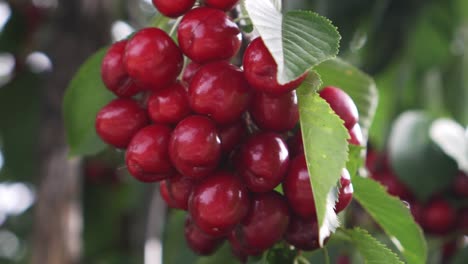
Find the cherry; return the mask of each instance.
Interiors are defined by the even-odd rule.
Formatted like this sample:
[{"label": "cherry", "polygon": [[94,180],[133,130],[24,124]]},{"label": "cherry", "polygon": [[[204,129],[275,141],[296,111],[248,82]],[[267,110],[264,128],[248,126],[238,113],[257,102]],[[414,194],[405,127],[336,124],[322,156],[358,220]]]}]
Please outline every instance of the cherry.
[{"label": "cherry", "polygon": [[454,191],[456,195],[462,198],[468,198],[468,175],[464,174],[463,172],[459,172],[457,176],[454,181],[453,186]]},{"label": "cherry", "polygon": [[351,98],[347,93],[340,89],[332,86],[329,86],[322,89],[319,93],[322,98],[327,101],[330,106],[335,113],[344,121],[344,125],[348,130],[352,129],[358,120],[358,111],[356,106]]},{"label": "cherry", "polygon": [[468,208],[466,207],[464,208],[460,208],[457,213],[457,219],[458,219],[457,223],[457,227],[464,235],[468,235]]},{"label": "cherry", "polygon": [[194,4],[196,0],[152,0],[153,5],[159,10],[159,12],[166,16],[173,18],[175,18],[184,14],[193,7]]},{"label": "cherry", "polygon": [[349,137],[348,142],[348,143],[353,145],[360,146],[365,146],[364,138],[362,132],[361,128],[358,122],[353,126],[353,128],[349,130],[350,139]]},{"label": "cherry", "polygon": [[288,170],[289,160],[289,154],[286,145],[280,136],[271,132],[261,132],[250,137],[245,144],[241,147],[238,160],[237,161],[237,168],[239,173],[243,178],[247,186],[251,191],[258,192],[267,192],[272,190],[279,184],[280,184]]},{"label": "cherry", "polygon": [[251,197],[250,208],[248,213],[237,229],[238,235],[243,246],[249,248],[253,248],[258,251],[262,251],[266,250],[282,239],[282,238],[288,227],[290,216],[288,205],[284,197],[276,192],[273,191],[265,193],[256,193]]},{"label": "cherry", "polygon": [[182,77],[182,81],[184,85],[189,86],[194,76],[198,71],[200,69],[201,65],[194,62],[189,62],[191,63],[188,63],[183,72]]},{"label": "cherry", "polygon": [[446,201],[441,199],[435,199],[425,206],[423,210],[422,221],[423,219],[423,226],[430,232],[437,234],[445,234],[450,231],[451,231],[456,221],[456,212],[454,208]]},{"label": "cherry", "polygon": [[127,43],[127,40],[123,40],[115,43],[110,47],[105,56],[102,62],[101,69],[101,76],[104,83],[107,88],[119,97],[130,97],[135,95],[141,90],[129,76],[125,68],[123,61],[124,54]]},{"label": "cherry", "polygon": [[138,84],[152,90],[161,89],[171,84],[175,81],[182,69],[183,63],[183,57],[181,52],[169,35],[160,29],[156,28],[144,28],[136,33],[127,44],[124,60],[127,71],[130,76],[137,81]]},{"label": "cherry", "polygon": [[304,154],[304,148],[303,144],[302,133],[300,129],[288,140],[289,153],[291,157],[295,157],[301,154]]},{"label": "cherry", "polygon": [[402,183],[392,171],[387,170],[387,171],[382,172],[377,174],[375,174],[374,178],[384,186],[386,187],[388,193],[394,196],[396,196],[403,200],[411,200],[412,198],[412,194],[408,187]]},{"label": "cherry", "polygon": [[242,119],[232,124],[220,127],[219,126],[218,132],[220,137],[222,150],[224,153],[228,153],[232,151],[239,143],[244,138],[247,133],[247,129],[245,124]]},{"label": "cherry", "polygon": [[250,88],[241,70],[235,66],[224,61],[209,63],[200,68],[193,78],[188,91],[190,104],[193,110],[198,113],[211,116],[218,124],[228,124],[234,122],[239,119],[248,106],[250,97]]},{"label": "cherry", "polygon": [[168,153],[169,140],[171,133],[171,129],[164,125],[155,124],[146,127],[140,130],[133,138],[128,146],[126,153],[126,164],[130,174],[140,181],[147,182],[159,181],[168,177],[173,173],[174,169],[170,161]]},{"label": "cherry", "polygon": [[178,28],[178,42],[185,55],[197,63],[205,63],[213,61],[230,59],[238,52],[241,42],[241,33],[237,25],[222,11],[217,9],[206,7],[200,7],[191,10],[184,16]]},{"label": "cherry", "polygon": [[416,223],[417,223],[420,225],[422,225],[423,221],[423,207],[419,202],[415,201],[411,201],[410,204],[410,211]]},{"label": "cherry", "polygon": [[168,187],[166,181],[160,181],[159,186],[159,191],[161,196],[168,206],[172,208],[177,208],[178,206],[173,199],[169,193]]},{"label": "cherry", "polygon": [[292,160],[290,168],[288,173],[285,178],[283,182],[283,189],[286,197],[292,210],[298,215],[303,218],[310,219],[314,218],[316,215],[316,210],[313,195],[312,187],[310,181],[310,177],[307,168],[305,157],[303,153]]},{"label": "cherry", "polygon": [[221,154],[221,144],[216,125],[207,117],[194,115],[184,119],[177,125],[172,134],[170,139],[169,154],[172,161],[177,170],[183,175],[194,179],[198,179],[207,175],[214,171],[218,164]]},{"label": "cherry", "polygon": [[227,11],[231,10],[239,1],[240,0],[206,0],[204,1],[207,6]]},{"label": "cherry", "polygon": [[189,201],[189,211],[193,218],[194,223],[203,231],[210,235],[218,237],[226,235],[246,216],[249,206],[248,192],[241,180],[231,173],[220,171],[206,178],[193,188]]},{"label": "cherry", "polygon": [[293,129],[299,120],[299,114],[297,97],[295,91],[291,91],[278,96],[260,92],[256,92],[253,98],[250,108],[250,113],[255,122],[261,129],[279,132],[284,132]]},{"label": "cherry", "polygon": [[246,247],[241,241],[239,236],[239,232],[235,229],[233,229],[230,233],[228,237],[228,240],[231,247],[231,250],[234,256],[235,256],[239,259],[241,263],[246,263],[248,258],[248,256],[257,256],[262,254],[264,252],[254,248],[250,247]]},{"label": "cherry", "polygon": [[318,226],[316,218],[304,219],[300,217],[292,216],[289,225],[284,237],[287,242],[295,247],[300,250],[304,250],[309,251],[319,248]]},{"label": "cherry", "polygon": [[160,190],[165,189],[166,194],[163,197],[167,203],[170,207],[184,210],[188,210],[188,200],[192,189],[193,183],[189,178],[184,177],[181,175],[176,175],[160,183]]},{"label": "cherry", "polygon": [[145,111],[136,102],[131,99],[115,99],[101,109],[98,113],[96,118],[95,127],[97,133],[103,141],[118,148],[126,148],[135,133],[148,123],[148,119]]},{"label": "cherry", "polygon": [[148,100],[148,112],[150,117],[154,122],[158,123],[175,124],[182,120],[185,117],[190,114],[191,110],[189,105],[187,92],[183,86],[179,83],[172,84],[173,85],[161,90],[154,91]]},{"label": "cherry", "polygon": [[265,92],[277,95],[291,91],[297,88],[305,78],[306,74],[301,75],[300,77],[286,84],[280,85],[277,80],[277,64],[261,38],[259,37],[252,41],[248,46],[244,54],[243,61],[244,73],[251,86],[261,92]]},{"label": "cherry", "polygon": [[349,173],[347,169],[344,168],[342,171],[340,181],[339,195],[338,200],[335,205],[335,209],[336,213],[338,213],[344,210],[350,203],[352,199],[353,195],[353,186],[351,182],[351,178]]},{"label": "cherry", "polygon": [[223,241],[223,239],[213,237],[205,233],[201,230],[193,223],[192,219],[188,216],[185,222],[184,234],[186,241],[188,245],[193,251],[199,255],[210,255],[216,251],[219,248]]}]

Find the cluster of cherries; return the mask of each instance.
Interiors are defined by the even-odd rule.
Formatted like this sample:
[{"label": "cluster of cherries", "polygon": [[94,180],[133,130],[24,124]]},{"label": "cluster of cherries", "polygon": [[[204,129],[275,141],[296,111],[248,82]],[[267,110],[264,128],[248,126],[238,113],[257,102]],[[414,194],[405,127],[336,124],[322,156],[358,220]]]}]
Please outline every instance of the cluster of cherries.
[{"label": "cluster of cherries", "polygon": [[[305,78],[305,74],[293,81],[282,85],[276,81],[277,65],[261,38],[254,39],[245,50],[242,69],[228,62],[239,52],[242,36],[238,27],[225,12],[236,6],[238,1],[224,1],[204,0],[205,6],[192,8],[195,1],[152,1],[160,12],[171,17],[183,15],[177,30],[178,45],[163,31],[157,28],[145,28],[137,32],[129,39],[113,44],[103,59],[102,78],[105,86],[119,97],[100,109],[96,119],[96,131],[103,141],[120,149],[125,149],[126,166],[131,175],[142,182],[160,182],[161,195],[170,207],[188,211],[184,234],[188,244],[197,254],[206,255],[213,253],[224,240],[228,239],[235,255],[244,260],[247,256],[258,255],[283,239],[300,250],[312,250],[318,247],[318,231],[312,190],[303,149],[301,132],[295,132],[299,117],[296,89]],[[343,121],[350,134],[350,144],[363,145],[356,105],[346,93],[336,87],[326,87],[319,93]],[[340,212],[351,202],[353,191],[348,171],[343,168],[335,211]],[[184,54],[190,61],[184,68]],[[285,195],[275,190],[281,185]]]}]

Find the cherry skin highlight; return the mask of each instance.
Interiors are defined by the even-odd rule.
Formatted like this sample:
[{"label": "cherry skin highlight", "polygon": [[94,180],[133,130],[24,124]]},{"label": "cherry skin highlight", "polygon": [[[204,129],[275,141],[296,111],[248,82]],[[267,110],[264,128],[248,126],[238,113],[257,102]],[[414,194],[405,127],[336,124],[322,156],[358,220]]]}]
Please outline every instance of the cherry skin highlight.
[{"label": "cherry skin highlight", "polygon": [[351,182],[351,178],[349,173],[347,169],[343,168],[340,179],[340,184],[338,200],[335,205],[335,212],[338,213],[344,210],[351,202],[353,195],[354,189],[353,191],[353,186]]},{"label": "cherry skin highlight", "polygon": [[153,5],[157,8],[159,12],[166,16],[173,18],[175,18],[184,14],[192,8],[196,0],[152,0]]},{"label": "cherry skin highlight", "polygon": [[190,10],[183,18],[178,28],[178,42],[183,53],[193,61],[202,64],[214,61],[231,59],[238,51],[241,43],[241,33],[237,25],[222,11],[217,9],[206,7],[201,7]]},{"label": "cherry skin highlight", "polygon": [[247,214],[249,206],[248,192],[241,180],[231,173],[221,171],[215,173],[194,186],[189,201],[189,211],[192,216],[194,223],[203,231],[209,235],[219,237],[227,235]]},{"label": "cherry skin highlight", "polygon": [[348,143],[353,145],[360,146],[365,146],[364,138],[362,132],[361,128],[358,122],[353,126],[353,128],[349,130],[350,139],[349,137],[348,142]]},{"label": "cherry skin highlight", "polygon": [[150,117],[153,121],[157,123],[172,124],[176,124],[180,121],[185,117],[189,115],[191,111],[189,104],[187,92],[185,88],[179,83],[176,83],[164,89],[155,91],[152,93],[147,103],[148,107],[148,112]]},{"label": "cherry skin highlight", "polygon": [[235,66],[224,61],[209,63],[199,69],[193,78],[188,91],[190,106],[197,113],[211,116],[213,120],[220,124],[230,124],[240,119],[242,114],[247,110],[250,97],[250,88],[241,70]]},{"label": "cherry skin highlight", "polygon": [[238,4],[239,0],[205,0],[204,3],[208,6],[214,8],[220,9],[226,11],[228,11],[234,8],[234,6]]},{"label": "cherry skin highlight", "polygon": [[183,58],[182,53],[178,47],[168,34],[157,28],[144,28],[136,33],[127,44],[124,60],[128,74],[141,86],[147,89],[155,90],[162,89],[175,82],[175,81],[182,69],[183,65]]},{"label": "cherry skin highlight", "polygon": [[223,239],[213,237],[207,234],[202,231],[193,223],[192,219],[188,216],[185,222],[184,233],[185,239],[190,249],[199,255],[210,255],[216,251],[221,245],[223,241]]},{"label": "cherry skin highlight", "polygon": [[126,148],[135,133],[148,123],[148,118],[144,110],[136,102],[131,99],[115,99],[101,109],[98,113],[96,118],[95,127],[97,133],[103,141],[118,148]]},{"label": "cherry skin highlight", "polygon": [[168,177],[173,174],[174,170],[168,155],[168,149],[171,130],[168,126],[155,124],[146,127],[140,130],[132,139],[127,149],[125,158],[127,167],[131,175],[143,182],[152,182],[159,181]]},{"label": "cherry skin highlight", "polygon": [[356,106],[350,96],[342,90],[335,87],[329,86],[322,89],[319,93],[322,98],[327,101],[330,106],[335,113],[344,121],[344,125],[348,130],[352,129],[354,125],[358,122],[358,111]]}]

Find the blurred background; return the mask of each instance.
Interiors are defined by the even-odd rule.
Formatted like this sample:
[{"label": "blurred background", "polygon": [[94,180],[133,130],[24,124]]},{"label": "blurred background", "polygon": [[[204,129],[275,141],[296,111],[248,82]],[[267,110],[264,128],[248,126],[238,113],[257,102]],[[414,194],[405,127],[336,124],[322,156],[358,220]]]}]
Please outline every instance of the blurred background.
[{"label": "blurred background", "polygon": [[[183,221],[178,212],[167,212],[157,193],[157,186],[138,183],[128,176],[124,167],[122,153],[109,149],[93,157],[69,158],[62,115],[62,101],[65,90],[73,75],[87,58],[101,48],[115,41],[125,38],[135,30],[149,24],[156,11],[149,0],[0,0],[0,263],[33,263],[42,264],[93,263],[160,263],[155,260],[161,257],[161,241],[167,246],[164,263],[195,263],[196,257],[186,249],[180,237]],[[331,19],[342,35],[340,56],[374,77],[380,93],[380,100],[375,120],[371,129],[369,146],[379,162],[386,159],[394,121],[408,110],[417,110],[421,115],[429,117],[448,117],[463,127],[468,126],[468,0],[291,0],[284,2],[285,9],[311,9]],[[420,195],[422,204],[435,195],[448,196],[458,210],[466,209],[466,201],[450,195],[450,185],[457,176],[456,162],[442,154],[431,160],[433,166],[445,168],[438,172],[445,181],[442,190],[432,187]],[[441,245],[451,242],[454,248],[451,257],[465,246],[463,235],[452,235],[434,238],[431,263],[443,263],[445,251]],[[427,170],[423,162],[420,168],[412,167],[411,176],[405,176],[405,165],[397,165],[398,176],[407,182],[423,180]],[[367,221],[357,207],[349,218],[363,226]],[[427,134],[428,126],[419,131]],[[434,185],[440,185],[435,175]],[[409,135],[411,131],[400,135]]]}]

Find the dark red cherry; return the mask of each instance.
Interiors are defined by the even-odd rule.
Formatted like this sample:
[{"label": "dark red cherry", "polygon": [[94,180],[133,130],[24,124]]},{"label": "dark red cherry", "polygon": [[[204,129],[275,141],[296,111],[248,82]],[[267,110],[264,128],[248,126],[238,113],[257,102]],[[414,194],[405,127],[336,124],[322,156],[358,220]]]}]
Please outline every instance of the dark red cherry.
[{"label": "dark red cherry", "polygon": [[141,90],[129,76],[125,68],[123,60],[125,49],[127,44],[127,40],[123,40],[115,43],[110,47],[105,56],[102,62],[101,69],[101,76],[104,83],[107,88],[119,97],[130,97],[135,95]]},{"label": "dark red cherry", "polygon": [[188,63],[183,72],[182,77],[182,81],[188,88],[194,76],[198,71],[200,69],[201,65],[194,62],[189,62],[191,63]]},{"label": "dark red cherry", "polygon": [[248,258],[248,256],[257,256],[262,254],[263,252],[251,247],[248,247],[240,241],[239,232],[235,229],[229,233],[228,238],[229,243],[231,247],[231,250],[234,256],[236,256],[241,262],[242,263],[246,263]]},{"label": "dark red cherry", "polygon": [[179,83],[176,83],[166,88],[161,90],[154,91],[150,97],[147,104],[148,106],[148,112],[150,117],[153,121],[157,123],[176,124],[180,121],[185,117],[189,115],[191,111],[189,104],[187,92],[185,88]]},{"label": "dark red cherry", "polygon": [[144,109],[141,108],[136,102],[131,99],[115,99],[101,109],[98,113],[96,118],[95,127],[97,133],[103,141],[118,148],[126,148],[135,133],[148,123],[148,118]]},{"label": "dark red cherry", "polygon": [[177,170],[183,175],[194,179],[198,179],[207,175],[214,171],[217,166],[221,156],[221,144],[215,123],[207,117],[194,115],[187,117],[178,124],[172,134],[170,141],[169,153],[172,161]]},{"label": "dark red cherry", "polygon": [[338,213],[344,210],[350,203],[352,199],[354,190],[353,191],[353,186],[351,182],[351,178],[349,173],[347,169],[344,168],[342,171],[340,180],[340,184],[338,200],[335,205],[335,209],[336,213]]},{"label": "dark red cherry", "polygon": [[220,61],[207,64],[200,68],[193,78],[188,91],[190,105],[193,110],[198,113],[211,116],[218,124],[227,124],[232,123],[241,118],[241,115],[247,110],[250,97],[250,88],[241,70],[235,66],[225,61]]},{"label": "dark red cherry", "polygon": [[232,151],[242,140],[246,135],[247,133],[247,129],[245,124],[243,120],[240,120],[236,122],[235,123],[219,127],[218,131],[220,138],[221,142],[221,146],[223,153],[228,153]]},{"label": "dark red cherry", "polygon": [[348,130],[352,129],[357,122],[359,117],[357,108],[354,102],[348,94],[342,90],[335,87],[329,86],[322,89],[319,93],[322,98],[327,101],[330,106],[335,113],[344,121],[344,125]]},{"label": "dark red cherry", "polygon": [[364,138],[362,132],[361,128],[358,122],[353,126],[353,128],[349,130],[350,139],[349,137],[348,142],[348,143],[353,145],[360,146],[365,146]]},{"label": "dark red cherry", "polygon": [[394,196],[396,196],[403,200],[411,200],[412,196],[411,192],[406,185],[401,182],[393,172],[388,170],[389,171],[384,171],[380,173],[376,173],[374,176],[375,180],[376,180],[386,187],[388,193]]},{"label": "dark red cherry", "polygon": [[168,188],[167,183],[166,181],[160,181],[159,184],[159,191],[161,196],[168,206],[172,208],[176,208],[177,206],[171,196],[170,196]]},{"label": "dark red cherry", "polygon": [[416,223],[417,223],[420,225],[422,225],[423,221],[423,206],[417,201],[411,201],[410,204],[410,211]]},{"label": "dark red cherry", "polygon": [[464,198],[468,198],[468,175],[464,174],[463,172],[459,172],[457,176],[454,181],[453,186],[454,191],[457,196]]},{"label": "dark red cherry", "polygon": [[316,212],[312,189],[310,181],[310,177],[307,168],[305,157],[303,153],[292,160],[288,173],[285,178],[283,182],[283,189],[286,197],[292,210],[298,215],[304,218],[311,219],[316,216]]},{"label": "dark red cherry", "polygon": [[252,248],[258,251],[262,251],[266,250],[282,239],[282,238],[288,227],[290,216],[288,205],[283,196],[276,192],[272,191],[272,192],[253,194],[251,198],[250,207],[249,211],[247,215],[236,230],[241,243],[245,248]]},{"label": "dark red cherry", "polygon": [[290,157],[293,158],[301,154],[304,154],[304,148],[303,144],[302,133],[300,129],[288,140],[288,145]]},{"label": "dark red cherry", "polygon": [[457,213],[457,227],[465,236],[468,235],[468,208],[466,207],[464,208],[460,208]]},{"label": "dark red cherry", "polygon": [[306,74],[301,75],[299,78],[288,83],[280,85],[277,80],[277,64],[261,38],[259,37],[252,41],[248,46],[244,54],[243,61],[244,73],[249,84],[255,89],[259,91],[278,95],[284,93],[289,92],[297,88],[305,78]]},{"label": "dark red cherry", "polygon": [[183,67],[183,58],[182,53],[169,35],[160,29],[156,28],[146,28],[137,32],[129,41],[127,45],[124,60],[126,68],[128,73],[139,85],[152,90],[162,89],[175,82]]},{"label": "dark red cherry", "polygon": [[286,145],[280,136],[271,132],[264,132],[252,135],[241,148],[237,162],[237,168],[238,172],[243,178],[247,186],[251,191],[258,192],[267,192],[273,190],[283,179],[288,170],[289,162],[289,153]]},{"label": "dark red cherry", "polygon": [[171,130],[168,126],[156,124],[145,127],[140,130],[132,139],[126,151],[126,162],[127,168],[132,176],[141,181],[146,182],[150,182],[159,181],[168,177],[174,172],[168,153],[168,149]]},{"label": "dark red cherry", "polygon": [[263,130],[270,130],[278,132],[284,132],[293,129],[299,120],[299,114],[297,97],[295,90],[281,95],[273,95],[265,93],[256,92],[252,100],[249,111],[256,124]]},{"label": "dark red cherry", "polygon": [[224,240],[221,238],[216,238],[209,235],[200,230],[193,222],[190,216],[187,216],[185,223],[184,233],[186,241],[191,250],[200,255],[210,255],[216,251],[220,246]]},{"label": "dark red cherry", "polygon": [[204,0],[204,2],[207,6],[227,11],[231,10],[239,1],[240,0]]},{"label": "dark red cherry", "polygon": [[300,250],[310,251],[319,248],[319,242],[318,226],[316,218],[304,219],[300,217],[296,216],[292,216],[287,230],[284,237],[287,242],[295,247]]},{"label": "dark red cherry", "polygon": [[191,10],[183,18],[178,28],[178,41],[181,49],[187,57],[196,62],[201,64],[213,61],[230,59],[238,52],[241,42],[241,34],[237,25],[222,11],[217,9],[206,7],[200,7]]},{"label": "dark red cherry", "polygon": [[153,5],[157,8],[159,12],[166,16],[174,18],[180,16],[184,14],[192,8],[196,0],[152,0]]},{"label": "dark red cherry", "polygon": [[189,211],[193,218],[194,223],[203,231],[210,235],[218,237],[227,235],[247,214],[249,206],[248,192],[241,180],[231,173],[219,171],[206,178],[193,188],[189,201]]},{"label": "dark red cherry", "polygon": [[168,193],[162,196],[170,207],[184,210],[188,210],[188,200],[192,189],[193,183],[190,179],[178,174],[160,183],[160,189],[165,188],[165,192]]},{"label": "dark red cherry", "polygon": [[423,227],[428,231],[433,233],[442,235],[447,233],[451,231],[454,226],[456,222],[456,212],[454,208],[446,201],[441,199],[435,199],[425,206],[423,210],[422,221],[423,219]]}]

